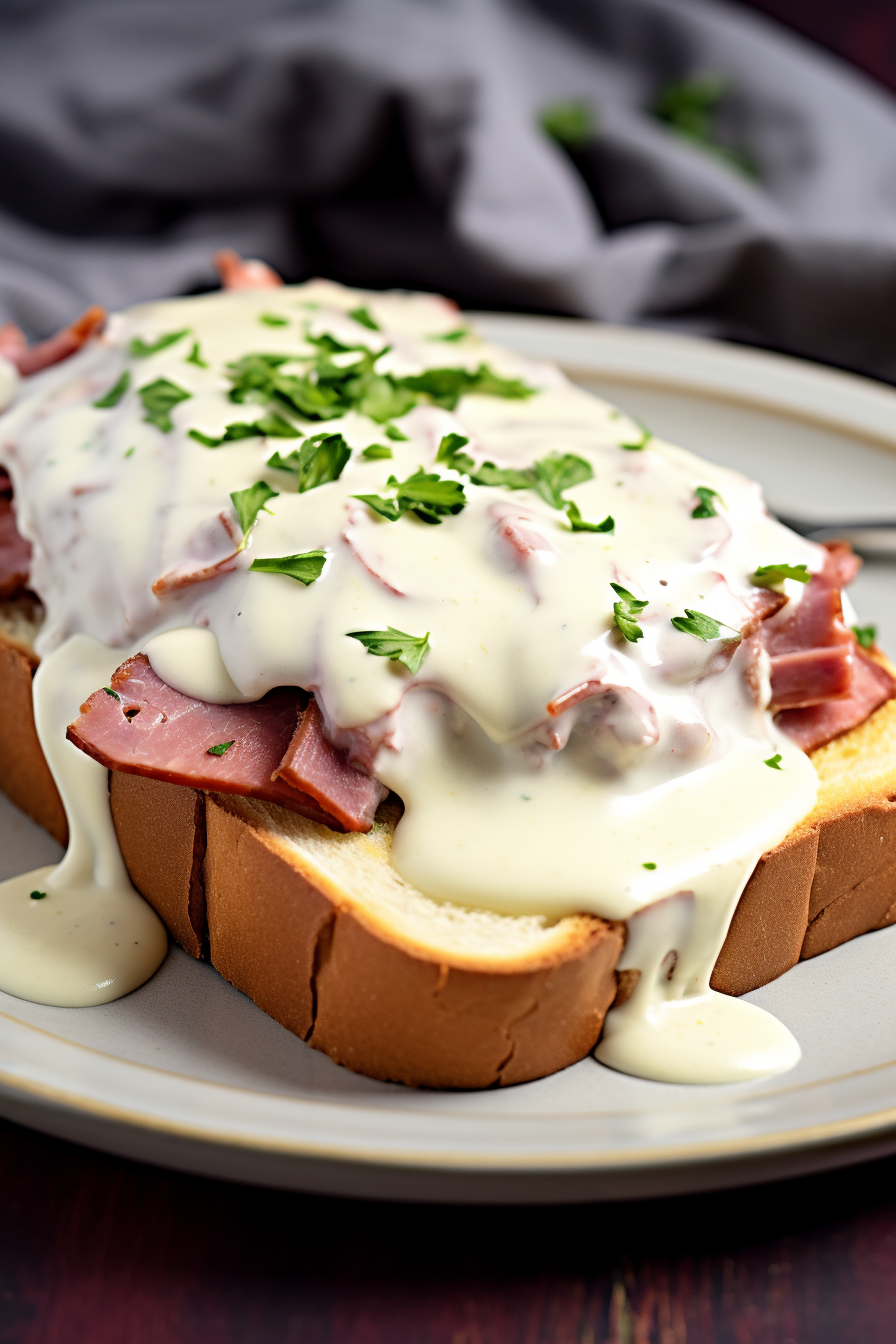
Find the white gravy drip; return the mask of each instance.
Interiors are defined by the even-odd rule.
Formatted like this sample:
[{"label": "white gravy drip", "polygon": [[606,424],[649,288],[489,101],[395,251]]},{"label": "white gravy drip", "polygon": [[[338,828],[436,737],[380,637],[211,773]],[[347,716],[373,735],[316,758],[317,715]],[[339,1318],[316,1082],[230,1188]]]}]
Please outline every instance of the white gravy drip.
[{"label": "white gravy drip", "polygon": [[[457,327],[457,315],[441,301],[420,296],[368,295],[316,282],[279,291],[228,293],[147,305],[113,317],[107,334],[61,366],[34,377],[0,424],[0,450],[13,478],[21,529],[34,545],[33,582],[48,610],[38,650],[47,655],[81,632],[113,650],[95,689],[129,648],[145,648],[158,675],[180,691],[215,702],[254,700],[278,684],[314,689],[333,740],[374,761],[375,772],[406,803],[392,854],[398,871],[431,897],[549,920],[580,910],[631,923],[623,966],[643,972],[629,1003],[610,1014],[598,1057],[627,1072],[682,1081],[727,1081],[788,1069],[799,1051],[786,1029],[748,1005],[710,993],[708,980],[741,889],[760,855],[780,842],[815,803],[816,778],[809,759],[778,731],[748,682],[747,653],[676,631],[669,619],[691,608],[733,627],[742,627],[757,565],[781,562],[819,569],[823,552],[768,517],[755,483],[656,439],[634,452],[641,428],[558,373],[472,338],[456,343],[431,339]],[[261,405],[232,403],[224,364],[254,351],[307,355],[306,323],[312,332],[388,350],[377,368],[400,375],[448,365],[488,366],[539,389],[528,401],[469,395],[452,411],[420,405],[397,422],[406,439],[390,440],[381,426],[356,413],[302,429],[342,432],[354,451],[340,479],[298,495],[293,477],[265,466],[274,450],[287,454],[298,441],[246,437],[209,450],[187,436],[191,428],[211,437],[265,412]],[[615,533],[572,533],[565,516],[532,491],[477,486],[434,461],[443,434],[464,434],[474,459],[520,469],[552,452],[586,458],[594,477],[564,492],[588,521],[615,518]],[[463,481],[467,506],[435,527],[409,514],[388,523],[351,496],[384,493],[390,474],[401,480],[421,466]],[[238,526],[228,495],[264,478],[277,491],[227,572],[156,599],[150,586],[159,576],[231,559]],[[430,638],[430,651],[416,677],[347,635],[388,626]],[[325,572],[308,588],[282,574],[249,572],[251,560],[319,549],[327,551]],[[191,394],[171,410],[172,433],[146,423],[136,390],[161,377]],[[644,639],[626,644],[613,622],[614,581],[649,604],[638,618]],[[185,328],[189,335],[144,359],[129,358],[127,346]],[[93,406],[128,368],[132,387],[113,410]],[[716,491],[717,517],[693,519],[697,486]],[[363,302],[383,331],[366,330],[347,315]],[[374,442],[390,446],[392,459],[364,459],[359,451]],[[207,369],[185,359],[196,341]],[[287,319],[284,327],[262,325],[270,312]]]},{"label": "white gravy drip", "polygon": [[65,731],[85,697],[109,679],[122,655],[80,634],[43,659],[34,679],[36,722],[41,745],[61,794],[70,828],[70,843],[61,864],[15,877],[0,884],[0,989],[22,999],[57,1006],[80,1007],[112,1001],[138,987],[152,976],[166,956],[168,944],[165,926],[130,884],[117,844],[109,808],[107,771],[65,740]]}]

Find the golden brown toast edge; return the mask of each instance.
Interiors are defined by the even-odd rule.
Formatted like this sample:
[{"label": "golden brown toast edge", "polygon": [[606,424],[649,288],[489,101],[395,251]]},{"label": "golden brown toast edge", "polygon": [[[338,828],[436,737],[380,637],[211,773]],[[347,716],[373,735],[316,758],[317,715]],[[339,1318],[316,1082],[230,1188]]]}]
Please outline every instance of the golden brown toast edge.
[{"label": "golden brown toast edge", "polygon": [[[113,772],[110,783],[115,826],[132,880],[191,956],[207,950],[215,968],[277,1020],[339,1063],[374,1077],[422,1086],[465,1088],[520,1082],[549,1074],[582,1058],[593,1048],[618,987],[614,969],[625,939],[622,926],[584,915],[570,922],[570,936],[555,946],[550,961],[478,970],[449,957],[435,958],[375,930],[333,893],[315,885],[233,800],[137,776]],[[785,842],[763,857],[743,894],[712,976],[713,988],[738,995],[775,979],[803,959],[896,920],[896,702],[889,702],[860,727],[812,755],[821,780],[818,806]],[[30,685],[36,660],[0,634],[0,702],[11,711],[0,726],[0,784],[14,802],[63,842],[64,814],[35,733]],[[873,752],[877,758],[871,770],[857,766]],[[619,998],[632,988],[628,976]]]}]

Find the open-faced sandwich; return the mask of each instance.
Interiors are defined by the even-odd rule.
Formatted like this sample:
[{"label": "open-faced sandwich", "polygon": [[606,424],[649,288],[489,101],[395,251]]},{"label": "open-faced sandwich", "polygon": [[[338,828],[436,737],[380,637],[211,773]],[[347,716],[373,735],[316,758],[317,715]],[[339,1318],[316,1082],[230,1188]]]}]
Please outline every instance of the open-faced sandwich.
[{"label": "open-faced sandwich", "polygon": [[0,886],[0,989],[48,1003],[79,1005],[111,1000],[143,984],[165,957],[168,931],[291,1030],[341,1064],[378,1078],[439,1087],[481,1087],[542,1077],[587,1055],[644,1077],[706,1083],[756,1077],[791,1067],[800,1049],[781,1022],[736,997],[847,939],[896,919],[896,682],[884,657],[844,620],[840,594],[858,565],[846,546],[811,544],[769,517],[755,483],[666,443],[549,367],[484,344],[445,300],[422,295],[358,293],[324,281],[284,288],[264,266],[223,257],[224,292],[139,306],[107,320],[95,310],[55,340],[30,349],[14,329],[0,329],[0,459],[8,475],[0,479],[0,781],[11,798],[69,846],[63,863]]}]

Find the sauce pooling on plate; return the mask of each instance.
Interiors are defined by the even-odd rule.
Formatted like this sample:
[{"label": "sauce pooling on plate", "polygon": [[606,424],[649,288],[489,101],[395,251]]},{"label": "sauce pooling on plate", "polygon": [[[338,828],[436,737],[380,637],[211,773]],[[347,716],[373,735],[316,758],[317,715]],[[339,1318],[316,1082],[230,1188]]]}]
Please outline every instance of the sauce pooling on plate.
[{"label": "sauce pooling on plate", "polygon": [[[331,741],[404,800],[392,855],[399,873],[432,898],[550,921],[577,911],[630,921],[622,967],[642,972],[628,1003],[610,1013],[598,1058],[638,1075],[704,1083],[761,1076],[792,1066],[800,1051],[787,1030],[756,1007],[712,993],[708,980],[741,892],[760,855],[777,845],[814,806],[817,779],[809,759],[773,725],[764,660],[747,638],[767,593],[752,578],[765,565],[821,570],[825,553],[769,518],[755,483],[665,443],[548,367],[482,344],[442,301],[421,296],[367,295],[320,282],[275,291],[227,293],[141,306],[113,318],[104,337],[30,382],[2,421],[3,458],[14,480],[20,529],[34,547],[31,582],[47,608],[37,650],[47,662],[34,687],[38,698],[90,655],[104,668],[92,691],[131,653],[145,651],[156,674],[176,690],[214,703],[253,702],[278,685],[313,691]],[[154,971],[153,953],[120,982],[123,993]],[[14,920],[12,889],[0,888],[0,925]],[[113,844],[110,830],[95,843],[97,875]],[[804,586],[783,576],[777,589],[795,605]],[[66,723],[87,692],[73,677]],[[110,883],[133,901],[123,870]],[[18,990],[0,960],[0,987]],[[78,810],[65,798],[76,837]]]}]

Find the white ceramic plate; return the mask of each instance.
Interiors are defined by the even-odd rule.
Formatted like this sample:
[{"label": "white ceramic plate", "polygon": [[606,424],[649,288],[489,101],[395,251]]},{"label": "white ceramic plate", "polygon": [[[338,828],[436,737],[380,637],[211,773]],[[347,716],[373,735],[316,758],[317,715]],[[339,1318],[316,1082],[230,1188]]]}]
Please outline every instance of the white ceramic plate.
[{"label": "white ceramic plate", "polygon": [[[116,1152],[197,1172],[306,1190],[400,1198],[496,1201],[585,1200],[700,1189],[813,1170],[896,1149],[896,925],[806,963],[750,997],[780,1017],[802,1042],[803,1060],[791,1073],[767,1082],[707,1088],[659,1085],[615,1074],[589,1059],[553,1077],[511,1089],[474,1094],[416,1092],[350,1074],[290,1035],[216,975],[175,948],[150,984],[119,1002],[88,1009],[46,1008],[0,994],[0,1113],[44,1130]],[[772,505],[818,520],[896,511],[896,392],[870,382],[771,355],[650,331],[624,330],[569,320],[481,317],[487,335],[532,354],[558,359],[576,378],[616,401],[666,437],[762,479]],[[56,846],[0,797],[0,878],[55,860]],[[861,617],[878,622],[884,646],[896,652],[895,569],[869,564],[853,589]]]}]

